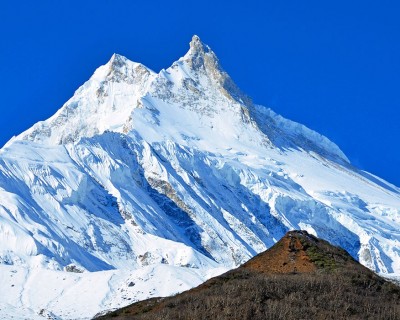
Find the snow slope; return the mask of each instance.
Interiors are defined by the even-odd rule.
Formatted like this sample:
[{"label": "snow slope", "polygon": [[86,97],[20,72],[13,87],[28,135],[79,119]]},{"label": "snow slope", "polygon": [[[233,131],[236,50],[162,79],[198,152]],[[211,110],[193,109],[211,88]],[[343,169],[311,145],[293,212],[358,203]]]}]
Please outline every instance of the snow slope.
[{"label": "snow slope", "polygon": [[89,318],[99,312],[152,296],[172,294],[196,285],[210,277],[238,265],[271,246],[290,229],[303,229],[344,248],[363,264],[377,272],[396,277],[400,275],[400,189],[377,177],[353,167],[340,149],[325,137],[301,125],[283,118],[269,109],[255,104],[241,92],[223,69],[211,49],[194,36],[187,54],[166,69],[156,73],[117,54],[96,72],[55,115],[10,140],[0,152],[0,318],[38,318],[49,317],[66,319]]}]

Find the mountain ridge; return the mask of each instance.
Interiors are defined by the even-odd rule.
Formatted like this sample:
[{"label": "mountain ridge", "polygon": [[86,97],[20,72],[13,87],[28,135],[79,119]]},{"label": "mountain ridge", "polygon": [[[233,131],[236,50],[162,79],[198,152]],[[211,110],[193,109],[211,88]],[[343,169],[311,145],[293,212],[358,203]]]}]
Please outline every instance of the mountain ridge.
[{"label": "mountain ridge", "polygon": [[[88,318],[103,309],[119,306],[155,295],[169,295],[197,285],[212,276],[238,266],[274,245],[288,230],[301,229],[344,248],[356,259],[374,271],[396,277],[400,275],[400,189],[353,167],[337,146],[321,135],[248,100],[234,87],[212,51],[194,37],[189,52],[166,69],[156,73],[140,64],[116,55],[96,72],[54,116],[34,126],[10,141],[0,152],[0,268],[5,270],[0,280],[7,285],[0,289],[1,303],[29,308],[32,319],[40,305],[61,317]],[[81,299],[79,306],[61,302],[53,293],[61,288],[73,296],[83,289],[93,293],[93,299]],[[35,294],[46,277],[57,280],[57,284],[45,281],[44,294]],[[204,58],[191,59],[195,48]],[[101,288],[89,284],[95,278]],[[160,282],[166,273],[171,281]],[[6,289],[13,286],[13,294]]]},{"label": "mountain ridge", "polygon": [[[250,98],[245,95],[222,68],[217,57],[210,47],[206,45],[195,35],[190,43],[188,52],[181,58],[174,62],[170,68],[161,70],[158,74],[140,63],[134,62],[119,54],[114,54],[105,65],[97,69],[91,79],[78,89],[70,100],[52,117],[35,125],[30,129],[7,142],[6,146],[16,139],[55,143],[60,144],[77,141],[80,137],[90,137],[96,134],[100,134],[106,130],[126,133],[129,130],[133,109],[143,107],[144,102],[140,98],[146,98],[143,94],[154,81],[168,80],[170,72],[183,73],[180,77],[188,82],[182,84],[191,88],[194,76],[181,65],[186,65],[195,72],[201,69],[209,79],[214,79],[214,84],[220,87],[224,95],[240,104],[239,112],[244,121],[259,127],[263,121],[258,121],[260,111],[273,124],[276,118],[272,111],[266,112],[261,108],[256,108]],[[301,140],[307,137],[309,145],[316,145],[318,149],[324,150],[326,155],[333,151],[334,155],[348,163],[347,158],[333,142],[315,132],[293,122],[289,122],[285,119],[285,124],[292,126]],[[129,108],[131,109],[119,114],[106,109],[121,109],[116,106],[115,97],[119,94],[112,88],[105,89],[108,83],[124,83],[129,85],[123,87],[118,91],[133,92],[131,99],[135,101]],[[87,111],[88,103],[98,105],[94,101],[98,99],[102,100],[110,96],[110,89],[114,101],[104,104],[105,110],[101,113],[102,118],[95,117],[96,121],[92,121],[87,125],[83,127],[79,124],[81,120],[73,118],[79,117],[85,120],[100,112],[89,107]],[[67,128],[61,131],[68,131],[65,133],[55,133],[53,138],[52,133],[60,125],[64,127],[72,126],[76,128],[74,132],[69,132]],[[86,100],[92,86],[95,96],[86,103],[78,95],[83,92]],[[116,117],[120,123],[114,124],[103,123],[111,117]],[[266,136],[275,135],[269,130],[259,128]],[[278,125],[268,125],[276,130]],[[282,147],[291,147],[295,145],[292,141],[289,146]],[[282,124],[282,118],[277,118]],[[191,94],[197,93],[190,90]],[[281,140],[276,145],[282,144]],[[136,88],[135,83],[140,87]],[[79,113],[74,117],[75,112]]]}]

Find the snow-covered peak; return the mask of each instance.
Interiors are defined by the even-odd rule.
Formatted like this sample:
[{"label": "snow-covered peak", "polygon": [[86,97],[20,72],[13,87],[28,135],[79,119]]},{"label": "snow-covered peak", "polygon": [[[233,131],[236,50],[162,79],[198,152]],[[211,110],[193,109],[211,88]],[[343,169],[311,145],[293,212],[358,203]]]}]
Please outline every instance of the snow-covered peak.
[{"label": "snow-covered peak", "polygon": [[121,55],[114,53],[109,61],[106,65],[107,69],[105,80],[109,81],[133,83],[139,84],[147,80],[142,77],[144,75],[151,74],[155,77],[155,73],[152,70],[140,63],[132,61]]},{"label": "snow-covered peak", "polygon": [[47,120],[38,123],[17,137],[12,139],[7,145],[16,140],[25,140],[53,144],[66,144],[109,131],[124,133],[135,131],[150,141],[160,141],[166,139],[182,142],[190,137],[190,145],[198,145],[210,140],[219,141],[217,148],[228,148],[239,141],[253,141],[254,145],[268,143],[283,148],[301,148],[307,151],[313,151],[332,160],[349,162],[337,146],[319,134],[282,118],[272,117],[265,108],[256,106],[237,86],[221,66],[215,53],[195,35],[190,43],[188,52],[168,69],[162,70],[157,74],[142,64],[134,62],[119,54],[114,54],[106,64],[98,68],[90,79],[77,90],[72,98],[53,116]]},{"label": "snow-covered peak", "polygon": [[76,141],[84,137],[90,137],[105,131],[126,132],[132,111],[138,106],[140,98],[144,95],[156,75],[153,71],[141,64],[132,61],[115,53],[106,64],[98,68],[90,79],[79,88],[71,99],[67,101],[57,113],[47,120],[39,122],[29,129],[11,140],[7,145],[16,140],[27,140],[44,143],[55,144],[64,144]]},{"label": "snow-covered peak", "polygon": [[113,69],[120,68],[128,64],[133,62],[121,55],[116,53],[114,53],[111,58],[109,62],[108,61],[109,66]]},{"label": "snow-covered peak", "polygon": [[[400,275],[400,189],[349,165],[338,147],[323,136],[299,124],[283,118],[267,108],[254,104],[243,95],[221,67],[215,54],[195,36],[186,55],[157,74],[144,66],[116,54],[91,77],[53,117],[35,125],[8,144],[0,153],[0,301],[0,318],[9,319],[17,308],[29,308],[42,318],[45,309],[64,319],[90,317],[98,311],[137,299],[170,294],[183,289],[181,279],[192,285],[210,276],[213,268],[232,268],[271,246],[290,229],[302,229],[342,247],[370,269],[387,274]],[[87,292],[88,299],[81,299],[81,304],[71,303],[83,292]]]}]

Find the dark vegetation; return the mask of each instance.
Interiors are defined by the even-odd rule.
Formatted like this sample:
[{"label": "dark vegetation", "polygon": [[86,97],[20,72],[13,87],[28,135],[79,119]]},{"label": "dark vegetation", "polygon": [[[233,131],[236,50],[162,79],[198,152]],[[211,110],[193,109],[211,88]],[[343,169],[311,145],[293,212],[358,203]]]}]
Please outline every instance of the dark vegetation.
[{"label": "dark vegetation", "polygon": [[241,267],[209,280],[198,287],[173,297],[152,299],[136,303],[99,318],[101,319],[210,319],[214,320],[223,319],[372,319],[400,320],[400,288],[378,276],[352,259],[344,250],[335,247],[304,232],[295,231],[289,233],[271,249],[252,259]]}]

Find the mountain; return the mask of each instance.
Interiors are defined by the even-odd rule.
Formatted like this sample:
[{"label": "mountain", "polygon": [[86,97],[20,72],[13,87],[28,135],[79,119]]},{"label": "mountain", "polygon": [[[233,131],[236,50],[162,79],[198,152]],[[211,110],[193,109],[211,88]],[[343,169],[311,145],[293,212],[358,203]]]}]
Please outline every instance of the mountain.
[{"label": "mountain", "polygon": [[374,271],[392,277],[400,276],[400,188],[354,167],[334,142],[300,124],[287,120],[265,107],[256,104],[239,89],[221,66],[214,52],[194,35],[188,52],[170,67],[157,73],[116,53],[108,63],[98,69],[53,116],[11,139],[0,151],[0,317],[41,318],[44,313],[65,319],[88,318],[102,310],[111,309],[153,296],[166,296],[191,288],[211,277],[238,266],[276,243],[288,230],[302,229],[345,249],[358,261]]},{"label": "mountain", "polygon": [[269,250],[258,255],[240,267],[214,278],[195,288],[172,297],[149,299],[96,318],[97,319],[219,319],[391,319],[400,319],[400,287],[383,279],[358,263],[345,251],[313,236],[304,231],[290,231]]}]

